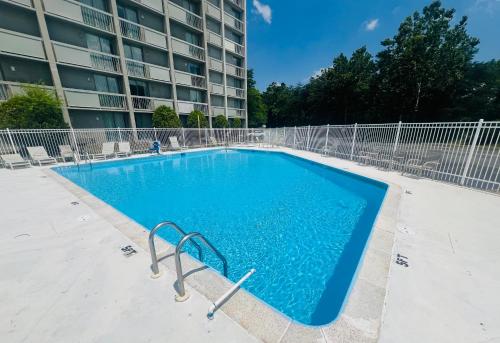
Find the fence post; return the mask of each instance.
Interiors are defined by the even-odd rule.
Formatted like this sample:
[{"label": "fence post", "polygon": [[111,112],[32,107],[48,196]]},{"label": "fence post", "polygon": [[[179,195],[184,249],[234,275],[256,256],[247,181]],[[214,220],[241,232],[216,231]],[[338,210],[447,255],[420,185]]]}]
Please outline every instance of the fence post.
[{"label": "fence post", "polygon": [[329,124],[327,124],[327,129],[325,139],[324,153],[326,156],[326,153],[328,145],[328,140],[329,128]]},{"label": "fence post", "polygon": [[293,148],[296,149],[296,134],[297,128],[295,125],[294,129],[293,144]]},{"label": "fence post", "polygon": [[8,127],[6,130],[7,130],[8,136],[13,150],[13,154],[17,153],[15,145],[10,131]]},{"label": "fence post", "polygon": [[357,123],[355,123],[354,128],[353,138],[352,143],[351,149],[350,160],[353,160],[354,149],[355,145],[357,130]]},{"label": "fence post", "polygon": [[309,124],[308,127],[307,135],[306,146],[306,151],[309,151],[310,141],[310,130],[311,126]]},{"label": "fence post", "polygon": [[208,130],[209,129],[205,128],[205,146],[208,147]]},{"label": "fence post", "polygon": [[120,127],[117,128],[118,131],[119,141],[122,142],[122,138],[121,131]]},{"label": "fence post", "polygon": [[183,140],[183,146],[185,149],[186,145],[185,140],[185,134],[184,129],[185,128],[181,127],[181,131]]},{"label": "fence post", "polygon": [[399,141],[400,134],[402,122],[400,121],[399,120],[398,124],[396,136],[393,148],[391,160],[390,166],[390,170],[392,170],[394,161],[394,157],[396,153]]},{"label": "fence post", "polygon": [[76,154],[80,160],[81,157],[80,156],[78,145],[76,138],[76,137],[73,127],[70,128],[73,140],[75,146]]},{"label": "fence post", "polygon": [[156,127],[152,128],[154,129],[154,133],[155,141],[158,141],[157,132]]},{"label": "fence post", "polygon": [[479,136],[483,123],[483,119],[480,119],[477,127],[475,133],[468,155],[462,176],[460,181],[460,185],[464,185],[465,181],[466,178],[469,171],[470,166],[476,147]]}]

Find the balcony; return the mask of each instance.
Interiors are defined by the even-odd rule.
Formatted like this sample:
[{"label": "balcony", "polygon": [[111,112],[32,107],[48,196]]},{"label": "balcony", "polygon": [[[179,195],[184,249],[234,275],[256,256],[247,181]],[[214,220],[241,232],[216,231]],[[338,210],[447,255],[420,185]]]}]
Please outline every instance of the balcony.
[{"label": "balcony", "polygon": [[131,0],[133,1],[151,9],[155,11],[159,12],[163,14],[163,11],[162,0]]},{"label": "balcony", "polygon": [[199,16],[186,10],[183,8],[173,3],[169,2],[168,5],[168,11],[170,18],[182,23],[197,30],[203,31],[203,19]]},{"label": "balcony", "polygon": [[209,56],[208,62],[209,68],[216,71],[223,72],[223,62],[214,58],[210,57]]},{"label": "balcony", "polygon": [[172,100],[160,98],[155,98],[139,96],[132,96],[132,102],[134,111],[139,112],[151,112],[160,106],[164,105],[169,107],[174,108]]},{"label": "balcony", "polygon": [[232,108],[228,108],[227,110],[228,114],[228,117],[237,117],[244,118],[245,116],[245,111],[244,109]]},{"label": "balcony", "polygon": [[111,15],[108,13],[75,1],[67,0],[44,0],[43,3],[46,12],[57,17],[63,17],[75,22],[80,23],[95,28],[109,32],[114,32],[113,20]]},{"label": "balcony", "polygon": [[178,101],[179,113],[184,114],[188,114],[195,110],[201,111],[202,112],[206,114],[208,114],[208,108],[207,104],[203,103],[184,101]]},{"label": "balcony", "polygon": [[224,95],[224,86],[219,84],[211,83],[210,84],[210,91],[213,95],[214,94]]},{"label": "balcony", "polygon": [[172,48],[173,52],[179,54],[193,58],[201,61],[205,61],[205,50],[195,45],[191,44],[179,39],[172,37]]},{"label": "balcony", "polygon": [[125,95],[121,94],[100,92],[76,89],[64,89],[67,105],[69,108],[82,108],[102,110],[127,110],[127,104]]},{"label": "balcony", "polygon": [[226,63],[226,72],[228,75],[235,76],[241,78],[245,78],[245,72],[244,68],[239,67],[228,63]]},{"label": "balcony", "polygon": [[227,0],[231,3],[235,5],[241,9],[243,9],[243,1],[241,0]]},{"label": "balcony", "polygon": [[216,106],[211,106],[211,108],[212,116],[216,116],[221,115],[225,116],[225,109],[224,107]]},{"label": "balcony", "polygon": [[[9,99],[10,98],[15,95],[23,94],[24,92],[24,87],[29,86],[31,85],[17,82],[4,81],[0,81],[0,101],[4,101]],[[51,90],[55,92],[54,87],[50,86],[40,86],[48,90]]]},{"label": "balcony", "polygon": [[232,41],[227,39],[224,40],[224,45],[225,49],[236,54],[241,55],[239,56],[244,56],[244,48],[243,46]]},{"label": "balcony", "polygon": [[205,10],[206,14],[220,21],[221,21],[222,16],[221,15],[221,9],[208,2],[206,2],[206,5]]},{"label": "balcony", "polygon": [[229,96],[237,98],[245,98],[245,93],[244,89],[227,86],[227,96]]},{"label": "balcony", "polygon": [[134,77],[142,78],[147,79],[166,82],[170,82],[170,71],[168,68],[139,61],[128,59],[126,61],[128,75]]},{"label": "balcony", "polygon": [[114,55],[109,54],[74,46],[58,42],[53,42],[53,48],[57,62],[59,63],[72,65],[108,72],[121,73],[120,62],[119,57]]},{"label": "balcony", "polygon": [[9,54],[18,55],[28,57],[45,60],[46,58],[41,38],[20,33],[3,29],[0,29],[0,51]]},{"label": "balcony", "polygon": [[224,20],[225,24],[234,29],[242,33],[244,32],[244,25],[242,21],[232,16],[227,13],[225,13],[224,16]]},{"label": "balcony", "polygon": [[222,37],[214,32],[208,31],[207,34],[207,42],[210,44],[220,47],[222,47]]},{"label": "balcony", "polygon": [[120,18],[120,30],[124,38],[126,38],[148,44],[163,49],[167,49],[166,37],[164,33],[157,31],[136,23]]},{"label": "balcony", "polygon": [[32,8],[33,6],[31,0],[7,0],[5,1],[10,2],[14,4],[21,5],[23,6]]},{"label": "balcony", "polygon": [[175,71],[175,76],[176,84],[183,85],[200,88],[205,88],[206,84],[205,77],[180,71]]}]

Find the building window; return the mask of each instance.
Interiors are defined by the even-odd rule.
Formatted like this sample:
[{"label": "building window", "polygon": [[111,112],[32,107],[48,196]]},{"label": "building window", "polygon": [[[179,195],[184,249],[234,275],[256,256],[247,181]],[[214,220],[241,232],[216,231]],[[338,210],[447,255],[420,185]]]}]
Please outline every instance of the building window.
[{"label": "building window", "polygon": [[79,0],[80,2],[81,3],[95,8],[104,11],[108,11],[105,0]]},{"label": "building window", "polygon": [[230,30],[226,29],[225,30],[225,37],[230,40],[241,45],[242,44],[242,40],[241,36],[237,34]]},{"label": "building window", "polygon": [[112,93],[120,93],[119,90],[118,82],[116,78],[97,74],[94,74],[94,79],[95,83],[96,91]]},{"label": "building window", "polygon": [[222,50],[211,46],[208,46],[208,55],[213,58],[220,60],[222,60]]},{"label": "building window", "polygon": [[240,11],[235,10],[232,6],[228,5],[224,6],[224,12],[225,12],[234,17],[240,20],[241,20],[242,15]]},{"label": "building window", "polygon": [[221,24],[209,18],[208,17],[206,21],[207,29],[209,30],[220,35],[221,33]]},{"label": "building window", "polygon": [[143,61],[143,53],[141,48],[139,47],[134,46],[126,44],[124,44],[124,49],[125,57],[129,59],[140,61]]},{"label": "building window", "polygon": [[146,83],[142,81],[133,80],[129,80],[131,95],[138,96],[149,96],[149,91]]},{"label": "building window", "polygon": [[87,48],[89,49],[106,53],[111,54],[113,53],[111,42],[109,39],[92,34],[88,33],[86,33]]},{"label": "building window", "polygon": [[194,13],[198,15],[200,15],[200,8],[199,3],[187,0],[170,0],[173,2],[187,10]]},{"label": "building window", "polygon": [[221,96],[211,95],[211,105],[219,107],[224,107],[224,97]]},{"label": "building window", "polygon": [[211,71],[209,71],[209,78],[210,82],[218,84],[223,84],[223,75],[220,73],[215,72]]},{"label": "building window", "polygon": [[137,11],[135,9],[128,7],[123,6],[118,4],[117,8],[119,17],[135,23],[139,23]]}]

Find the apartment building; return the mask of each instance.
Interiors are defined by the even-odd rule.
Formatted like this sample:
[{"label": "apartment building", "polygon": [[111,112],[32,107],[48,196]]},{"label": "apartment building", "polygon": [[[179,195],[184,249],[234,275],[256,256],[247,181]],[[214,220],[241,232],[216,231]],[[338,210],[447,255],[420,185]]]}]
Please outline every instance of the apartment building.
[{"label": "apartment building", "polygon": [[247,126],[246,95],[246,39],[245,0],[0,0],[0,101],[22,91],[22,83],[41,83],[53,90],[64,103],[63,113],[65,119],[73,128],[126,127],[152,127],[152,111],[161,104],[174,108],[184,123],[190,111],[199,110],[205,113],[210,124],[215,116],[224,115],[231,121],[238,117]]}]

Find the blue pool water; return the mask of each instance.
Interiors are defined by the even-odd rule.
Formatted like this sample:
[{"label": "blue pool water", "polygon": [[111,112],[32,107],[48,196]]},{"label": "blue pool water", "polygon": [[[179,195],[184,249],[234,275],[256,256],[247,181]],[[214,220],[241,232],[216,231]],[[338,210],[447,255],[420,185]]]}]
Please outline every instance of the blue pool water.
[{"label": "blue pool water", "polygon": [[[242,287],[294,320],[310,325],[327,324],[337,317],[347,296],[373,225],[386,191],[384,184],[282,153],[235,150],[187,153],[175,156],[159,156],[94,164],[92,171],[86,166],[79,171],[75,166],[54,168],[59,173],[149,229],[160,221],[169,220],[176,222],[186,231],[200,231],[226,256],[229,267],[229,279],[236,281],[252,268],[258,270]],[[220,262],[206,250],[205,262],[217,270],[222,271]],[[168,229],[160,232],[162,237],[175,244],[180,238]],[[197,255],[188,248],[188,252]]]}]

